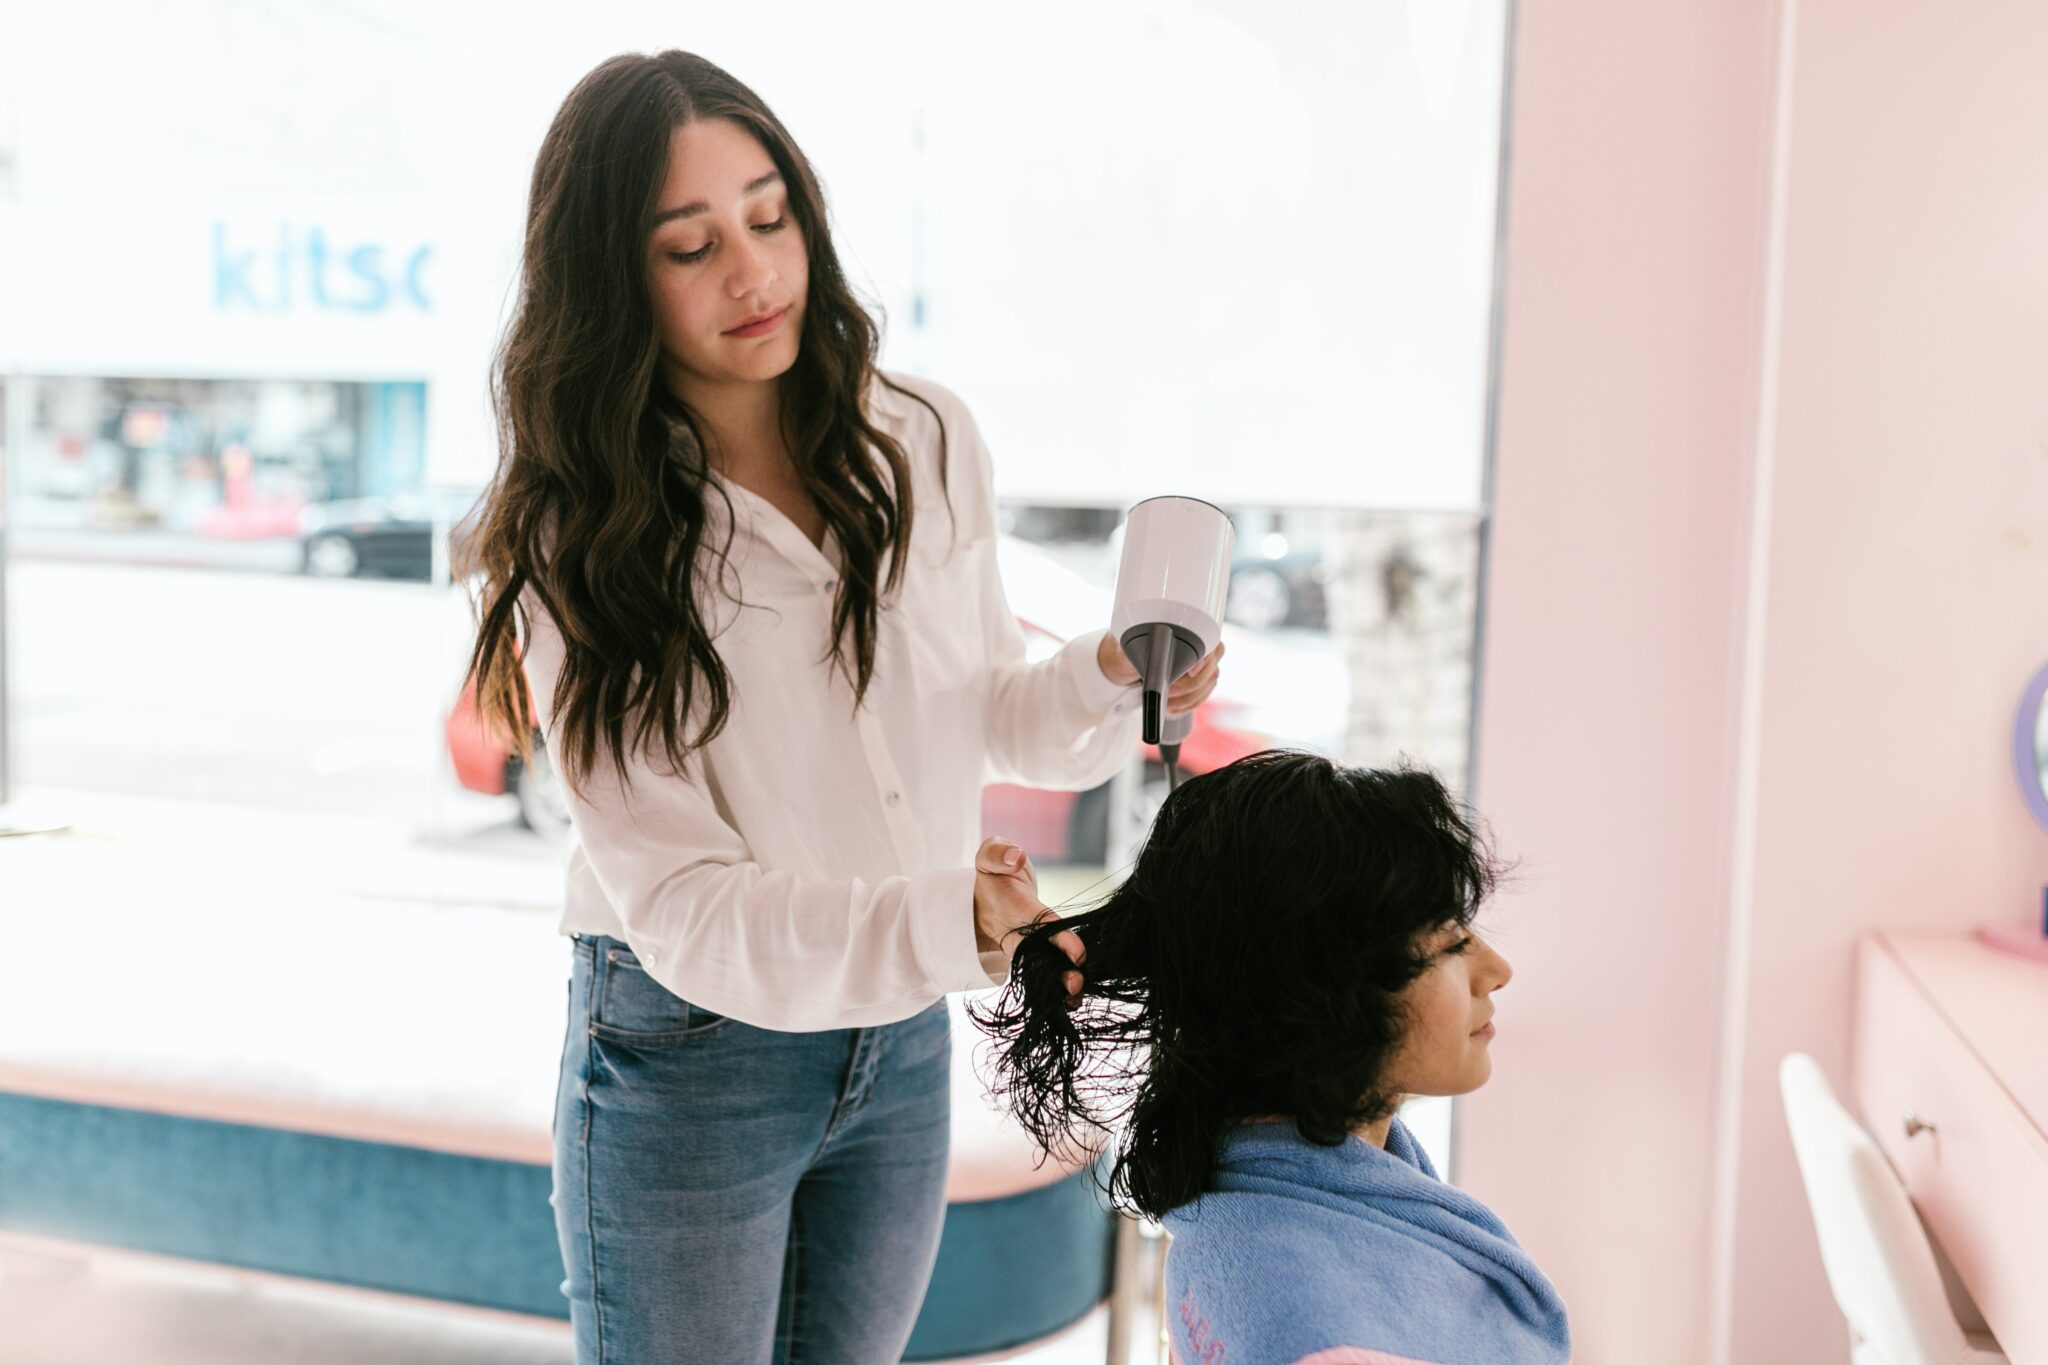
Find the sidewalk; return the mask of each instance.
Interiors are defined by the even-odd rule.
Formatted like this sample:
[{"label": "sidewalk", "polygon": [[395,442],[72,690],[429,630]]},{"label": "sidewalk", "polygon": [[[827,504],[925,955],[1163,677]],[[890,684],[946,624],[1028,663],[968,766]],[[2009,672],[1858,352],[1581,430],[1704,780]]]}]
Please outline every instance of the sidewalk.
[{"label": "sidewalk", "polygon": [[422,830],[394,821],[320,813],[32,787],[18,793],[15,810],[36,820],[67,822],[65,832],[0,840],[0,904],[15,923],[28,905],[90,907],[100,898],[187,896],[218,908],[307,902],[454,909],[494,909],[555,917],[562,905],[562,851],[509,824]]},{"label": "sidewalk", "polygon": [[14,559],[126,564],[149,567],[222,569],[266,573],[298,573],[302,562],[301,542],[295,537],[236,541],[171,530],[77,529],[18,525],[8,527],[8,551]]},{"label": "sidewalk", "polygon": [[[89,905],[94,895],[165,894],[166,888],[202,888],[210,903],[253,901],[275,905],[280,897],[445,909],[494,909],[556,917],[562,911],[564,850],[503,819],[431,829],[360,817],[128,795],[30,787],[18,793],[12,813],[68,826],[62,832],[0,839],[0,912],[0,924],[17,919],[19,901]],[[1040,898],[1051,906],[1078,899],[1080,909],[1113,885],[1099,867],[1048,866],[1038,870]]]}]

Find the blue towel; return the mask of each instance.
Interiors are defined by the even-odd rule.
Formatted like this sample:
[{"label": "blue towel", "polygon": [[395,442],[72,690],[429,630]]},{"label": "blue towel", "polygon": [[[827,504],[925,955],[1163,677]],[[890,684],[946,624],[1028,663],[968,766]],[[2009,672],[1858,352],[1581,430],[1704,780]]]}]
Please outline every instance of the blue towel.
[{"label": "blue towel", "polygon": [[1243,1124],[1226,1135],[1214,1188],[1164,1218],[1173,1239],[1166,1267],[1171,1338],[1182,1365],[1514,1365],[1570,1359],[1565,1307],[1555,1290],[1496,1215],[1474,1198],[1439,1180],[1427,1156],[1401,1121],[1393,1120],[1385,1151],[1356,1136],[1331,1149],[1310,1143],[1288,1122]]}]

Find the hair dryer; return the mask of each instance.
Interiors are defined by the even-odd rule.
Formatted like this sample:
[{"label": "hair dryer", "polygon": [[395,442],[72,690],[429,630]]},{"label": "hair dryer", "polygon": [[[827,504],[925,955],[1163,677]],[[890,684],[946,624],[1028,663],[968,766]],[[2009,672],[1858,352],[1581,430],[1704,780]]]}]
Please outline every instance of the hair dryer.
[{"label": "hair dryer", "polygon": [[1166,717],[1165,700],[1171,683],[1197,665],[1220,640],[1234,538],[1232,524],[1221,510],[1200,499],[1163,495],[1136,504],[1127,516],[1110,629],[1139,673],[1143,692],[1143,735],[1146,742],[1158,745],[1167,767],[1169,787],[1177,783],[1178,749],[1192,727],[1194,714]]}]

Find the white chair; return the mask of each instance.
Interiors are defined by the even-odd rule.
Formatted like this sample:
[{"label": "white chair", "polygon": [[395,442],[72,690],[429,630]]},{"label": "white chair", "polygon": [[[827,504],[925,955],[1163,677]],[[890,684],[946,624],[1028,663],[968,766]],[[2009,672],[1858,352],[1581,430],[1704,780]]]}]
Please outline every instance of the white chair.
[{"label": "white chair", "polygon": [[1880,1148],[1852,1114],[1839,1103],[1817,1061],[1797,1051],[1783,1057],[1780,1068],[1781,1092],[1829,1283],[1852,1332],[1852,1365],[1992,1365],[2008,1361],[1987,1332],[1966,1332],[1949,1297],[1935,1253],[1904,1188]]}]

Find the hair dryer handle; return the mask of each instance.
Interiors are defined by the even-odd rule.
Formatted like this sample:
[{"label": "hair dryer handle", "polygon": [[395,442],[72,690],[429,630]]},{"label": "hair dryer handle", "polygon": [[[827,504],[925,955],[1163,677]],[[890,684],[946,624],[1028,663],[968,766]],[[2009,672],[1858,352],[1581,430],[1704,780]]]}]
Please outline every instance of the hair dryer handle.
[{"label": "hair dryer handle", "polygon": [[1177,745],[1183,742],[1192,730],[1195,714],[1191,711],[1180,715],[1169,714],[1163,717],[1160,732],[1162,745]]}]

